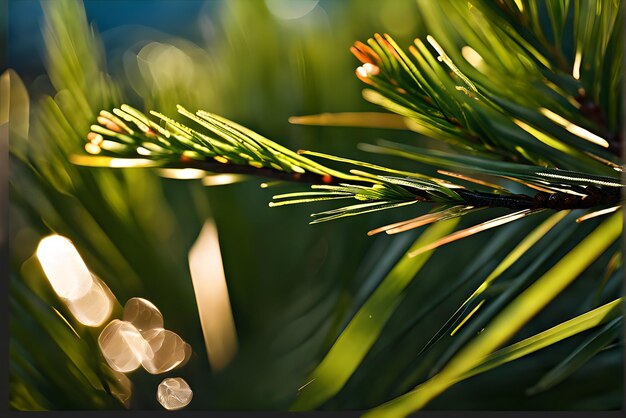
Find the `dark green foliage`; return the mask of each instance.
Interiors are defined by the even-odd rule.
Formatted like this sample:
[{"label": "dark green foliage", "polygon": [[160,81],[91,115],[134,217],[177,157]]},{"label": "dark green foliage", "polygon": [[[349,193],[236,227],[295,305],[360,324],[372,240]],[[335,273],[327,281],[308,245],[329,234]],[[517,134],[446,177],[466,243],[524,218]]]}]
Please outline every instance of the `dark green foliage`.
[{"label": "dark green foliage", "polygon": [[[47,71],[55,95],[30,98],[15,72],[3,74],[3,95],[10,97],[12,254],[10,402],[13,409],[107,409],[124,407],[115,394],[120,380],[105,364],[95,342],[99,331],[79,325],[51,291],[33,254],[38,240],[52,231],[70,237],[91,269],[107,283],[121,304],[132,296],[146,297],[162,310],[167,324],[193,345],[194,358],[179,374],[189,381],[195,394],[190,409],[369,409],[372,416],[407,414],[417,409],[579,409],[621,409],[623,356],[621,275],[621,162],[622,5],[616,0],[391,1],[365,9],[356,1],[332,6],[352,19],[332,32],[313,27],[279,26],[263,2],[230,2],[220,11],[217,29],[225,41],[192,46],[188,40],[161,38],[160,46],[144,41],[141,58],[109,76],[100,42],[77,1],[44,2]],[[239,355],[222,374],[212,374],[208,366],[186,260],[188,251],[206,218],[216,219],[240,345]],[[377,35],[351,49],[361,63],[356,76],[368,85],[362,97],[392,114],[373,113],[371,104],[357,100],[358,82],[350,77],[347,44],[337,53],[333,39],[358,39],[378,29],[391,8],[405,10],[417,38],[410,47],[405,33]],[[154,393],[161,377],[134,371],[131,409],[157,409]],[[346,109],[357,113],[296,118],[301,123],[373,127],[382,129],[284,128],[286,116]],[[184,182],[168,179],[189,168],[207,184],[225,174],[233,185],[205,188],[196,180]],[[165,48],[190,66],[149,56],[150,48]],[[254,177],[263,177],[274,197],[258,187]],[[358,155],[345,137],[363,139]],[[311,224],[302,221],[317,204]]]}]

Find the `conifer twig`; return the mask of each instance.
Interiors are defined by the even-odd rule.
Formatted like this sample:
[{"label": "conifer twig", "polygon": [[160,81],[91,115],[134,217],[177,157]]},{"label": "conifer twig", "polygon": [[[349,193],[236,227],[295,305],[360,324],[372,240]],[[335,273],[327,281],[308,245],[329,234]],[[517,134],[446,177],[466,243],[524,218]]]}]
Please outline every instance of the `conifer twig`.
[{"label": "conifer twig", "polygon": [[[129,166],[145,166],[175,169],[197,169],[212,173],[224,173],[257,176],[275,180],[311,184],[315,191],[276,196],[272,206],[311,202],[322,200],[353,198],[361,203],[339,209],[316,221],[335,218],[343,213],[356,214],[419,202],[428,202],[477,208],[540,209],[566,210],[619,204],[621,184],[611,177],[589,176],[582,173],[559,171],[543,171],[538,167],[526,166],[527,174],[521,172],[516,175],[527,179],[529,185],[536,184],[539,191],[533,196],[512,192],[500,187],[495,194],[490,184],[473,179],[474,183],[489,190],[473,190],[419,173],[412,173],[311,151],[294,152],[240,125],[204,111],[194,114],[179,106],[179,112],[211,133],[196,130],[156,112],[151,112],[163,122],[159,125],[137,109],[124,105],[112,112],[102,111],[97,119],[99,125],[92,125],[85,150],[94,156],[74,156],[72,161],[81,165],[118,167]],[[355,169],[345,172],[333,169],[312,160],[307,156],[315,156],[345,163],[385,173],[373,174]],[[493,163],[497,165],[486,173],[510,179],[510,169],[519,171],[519,165],[507,166],[511,163]],[[429,163],[439,165],[456,164],[439,156]],[[456,178],[472,182],[472,176],[451,174]],[[421,159],[428,158],[427,154],[422,154]],[[508,169],[502,172],[502,164]]]}]

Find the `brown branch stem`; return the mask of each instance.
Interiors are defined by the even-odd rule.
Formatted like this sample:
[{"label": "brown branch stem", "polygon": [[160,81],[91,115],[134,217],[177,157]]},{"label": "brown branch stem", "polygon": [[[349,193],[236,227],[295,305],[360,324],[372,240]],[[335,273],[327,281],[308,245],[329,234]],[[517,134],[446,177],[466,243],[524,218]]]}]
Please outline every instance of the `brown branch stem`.
[{"label": "brown branch stem", "polygon": [[[597,206],[621,204],[621,188],[613,187],[596,187],[585,197],[562,192],[552,193],[539,192],[532,196],[521,194],[506,195],[473,191],[466,189],[455,189],[455,192],[461,196],[463,200],[458,203],[478,207],[505,208],[518,210],[525,209],[538,209],[542,208],[555,210],[576,209],[585,209]],[[288,172],[266,167],[258,168],[249,166],[205,160],[197,160],[184,158],[177,164],[168,166],[174,168],[194,168],[216,173],[240,174],[264,177],[275,180],[313,184],[337,184],[345,181],[334,177],[308,172],[302,173]],[[403,187],[407,190],[426,201],[432,201],[424,191],[408,187]],[[371,185],[370,183],[350,181],[351,184]]]}]

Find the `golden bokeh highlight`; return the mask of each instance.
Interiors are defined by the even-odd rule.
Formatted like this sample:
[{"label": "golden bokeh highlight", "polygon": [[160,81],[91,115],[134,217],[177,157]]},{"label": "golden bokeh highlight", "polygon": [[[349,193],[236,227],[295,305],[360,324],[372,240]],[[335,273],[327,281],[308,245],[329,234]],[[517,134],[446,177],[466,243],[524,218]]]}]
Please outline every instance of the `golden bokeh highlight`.
[{"label": "golden bokeh highlight", "polygon": [[98,339],[98,344],[105,359],[111,368],[116,371],[124,373],[130,372],[136,370],[141,364],[144,357],[152,355],[150,346],[137,329],[131,323],[115,319],[106,326],[101,333]]},{"label": "golden bokeh highlight", "polygon": [[237,339],[224,270],[222,262],[217,229],[214,223],[210,221],[206,221],[200,234],[189,253],[189,264],[200,320],[210,364],[214,371],[220,371],[229,364],[237,350]]},{"label": "golden bokeh highlight", "polygon": [[52,235],[42,239],[37,247],[36,255],[48,280],[56,294],[60,297],[77,320],[84,325],[95,327],[102,325],[112,313],[115,297],[104,283],[90,272],[80,255],[70,240],[60,235]]},{"label": "golden bokeh highlight", "polygon": [[169,378],[165,379],[159,384],[157,392],[157,400],[166,410],[177,410],[183,408],[188,405],[191,401],[193,393],[189,385],[184,379],[179,377],[175,378]]}]

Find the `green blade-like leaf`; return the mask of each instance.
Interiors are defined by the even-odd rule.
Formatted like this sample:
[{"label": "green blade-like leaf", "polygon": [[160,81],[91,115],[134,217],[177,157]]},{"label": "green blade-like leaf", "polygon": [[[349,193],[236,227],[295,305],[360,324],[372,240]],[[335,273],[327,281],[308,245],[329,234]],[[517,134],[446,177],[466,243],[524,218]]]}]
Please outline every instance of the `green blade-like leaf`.
[{"label": "green blade-like leaf", "polygon": [[620,314],[623,304],[623,297],[571,319],[540,333],[516,343],[496,351],[483,359],[479,365],[460,377],[460,381],[466,379],[527,355],[577,334],[585,331],[610,321]]},{"label": "green blade-like leaf", "polygon": [[336,394],[344,385],[354,372],[377,339],[389,318],[403,298],[403,291],[417,273],[430,257],[432,252],[423,253],[417,257],[409,258],[408,253],[428,244],[452,231],[458,222],[458,218],[437,223],[426,229],[414,243],[409,250],[388,274],[374,292],[355,315],[333,345],[326,356],[310,375],[306,383],[300,390],[298,397],[292,406],[291,410],[307,410],[316,408]]},{"label": "green blade-like leaf", "polygon": [[486,327],[484,331],[456,355],[441,372],[411,391],[368,412],[365,417],[373,417],[404,416],[425,406],[428,402],[459,381],[460,377],[480,364],[481,360],[510,338],[529,320],[564,289],[621,235],[622,225],[622,214],[615,214],[605,221],[532,285],[512,302]]},{"label": "green blade-like leaf", "polygon": [[569,214],[569,211],[560,211],[550,217],[541,224],[524,238],[500,263],[477,289],[467,300],[463,305],[467,304],[471,300],[475,299],[479,295],[483,293],[492,282],[511,266],[531,248],[549,231],[566,216]]},{"label": "green blade-like leaf", "polygon": [[569,211],[560,211],[550,217],[543,222],[531,232],[508,254],[502,260],[470,296],[465,300],[444,325],[440,328],[420,351],[420,353],[427,350],[436,342],[448,331],[454,328],[455,334],[480,307],[484,300],[476,306],[462,319],[462,315],[464,315],[470,307],[469,305],[481,294],[486,291],[491,284],[516,262],[535,244],[569,213]]},{"label": "green blade-like leaf", "polygon": [[575,372],[600,351],[617,338],[621,329],[621,325],[622,317],[615,319],[591,336],[554,368],[541,378],[538,383],[528,390],[528,395],[533,395],[547,390],[558,384]]}]

